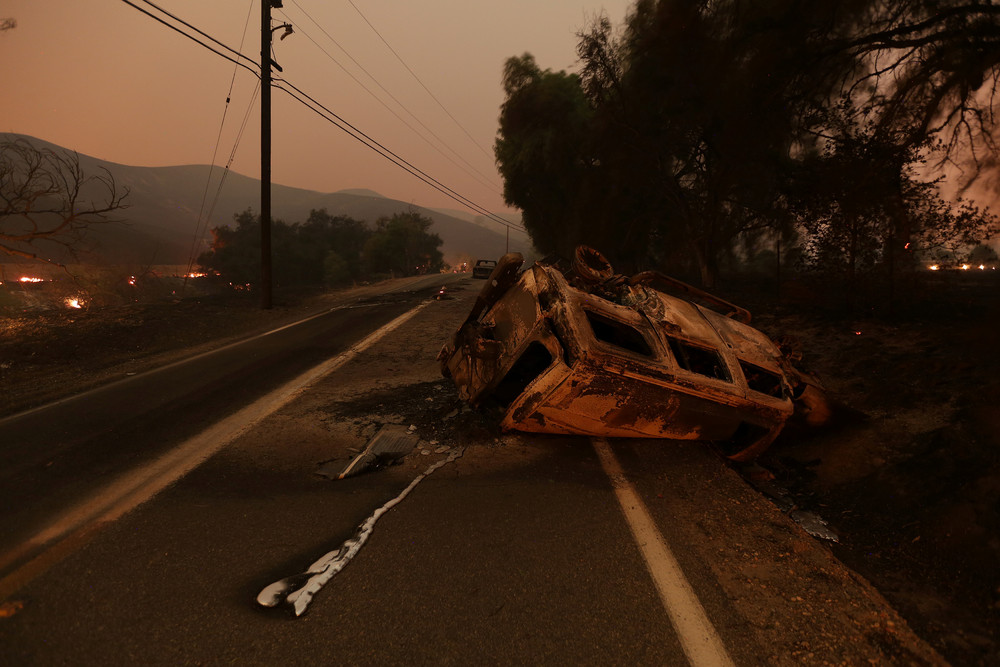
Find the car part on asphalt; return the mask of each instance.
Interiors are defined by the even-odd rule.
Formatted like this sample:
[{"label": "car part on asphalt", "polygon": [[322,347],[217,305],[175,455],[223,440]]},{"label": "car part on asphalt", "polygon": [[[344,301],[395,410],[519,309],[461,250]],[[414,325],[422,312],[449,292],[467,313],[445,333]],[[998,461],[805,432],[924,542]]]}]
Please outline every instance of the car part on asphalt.
[{"label": "car part on asphalt", "polygon": [[771,443],[794,412],[811,426],[825,422],[830,413],[821,384],[795,368],[772,340],[750,325],[750,312],[659,272],[645,271],[630,278],[616,273],[600,252],[580,245],[572,262],[547,257],[520,273],[523,260],[519,253],[504,254],[488,279],[466,320],[438,356],[444,376],[454,380],[461,398],[475,407],[494,399],[506,409],[500,425],[506,430],[614,437],[645,437],[706,440],[717,443],[725,455],[734,460],[752,460]]}]

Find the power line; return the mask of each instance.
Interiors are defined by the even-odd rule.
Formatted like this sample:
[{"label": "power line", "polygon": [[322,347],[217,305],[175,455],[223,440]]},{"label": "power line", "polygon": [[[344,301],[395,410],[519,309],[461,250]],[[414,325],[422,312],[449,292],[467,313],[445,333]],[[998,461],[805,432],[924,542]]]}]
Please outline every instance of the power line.
[{"label": "power line", "polygon": [[160,7],[150,0],[142,0],[145,4],[149,5],[178,22],[184,25],[237,56],[248,60],[256,66],[256,62],[243,54],[239,51],[235,50],[207,34],[196,27],[164,9]]},{"label": "power line", "polygon": [[[462,166],[409,123],[345,67],[307,33],[299,27],[299,31],[303,34],[321,51],[352,79],[410,130],[451,163],[484,186],[488,188],[495,194],[499,194],[496,183],[489,180],[491,178],[478,169],[456,151],[416,116],[349,54],[343,47],[330,37],[331,41],[335,44],[397,104],[435,139],[467,166]],[[328,36],[322,27],[317,25]]]},{"label": "power line", "polygon": [[[252,68],[241,62],[215,49],[179,28],[135,4],[129,0],[121,0],[121,1],[153,19],[193,41],[223,58],[251,72],[255,76],[259,78],[259,74],[256,69]],[[235,53],[248,60],[255,62],[246,56],[237,52],[229,47],[224,47],[230,51]],[[209,38],[213,41],[222,44],[216,40]]]},{"label": "power line", "polygon": [[281,86],[277,86],[292,97],[366,146],[445,195],[462,205],[504,226],[522,231],[524,230],[506,221],[479,205],[449,188],[375,140],[286,80],[281,82],[291,87],[295,93]]},{"label": "power line", "polygon": [[206,219],[206,227],[207,221],[211,219],[219,199],[224,184],[228,176],[231,172],[230,167],[235,158],[236,152],[240,143],[258,94],[260,90],[260,82],[258,81],[249,103],[229,157],[218,185]]},{"label": "power line", "polygon": [[[525,232],[523,228],[507,221],[446,186],[393,152],[286,80],[280,80],[307,100],[305,100],[280,85],[276,86],[357,140],[463,206],[507,228]],[[181,34],[223,58],[251,72],[259,79],[261,74],[243,63],[215,49],[195,37],[128,0],[121,1],[173,30]],[[246,56],[214,39],[180,19],[175,19],[220,45],[229,51],[249,60]],[[158,9],[153,3],[148,3]]]},{"label": "power line", "polygon": [[[221,177],[216,195],[208,215],[203,220],[202,216],[211,182],[217,154],[226,120],[238,69],[235,65],[227,94],[216,142],[213,148],[213,153],[199,210],[195,230],[189,255],[189,261],[185,279],[186,285],[187,275],[191,273],[195,261],[198,244],[203,238],[223,184],[225,182],[228,171],[245,126],[247,117],[255,99],[260,85],[259,79],[251,99],[243,124],[238,134],[228,163]],[[241,51],[244,43],[252,11],[254,0],[250,0],[248,12],[240,42],[239,49]]]},{"label": "power line", "polygon": [[[483,173],[461,155],[445,141],[440,137],[384,86],[327,31],[304,9],[294,0],[289,0],[300,11],[335,45],[391,99],[425,130],[467,166],[489,182],[479,181],[493,189],[494,194],[499,194],[496,183],[490,180],[491,177]],[[306,33],[300,30],[309,39],[353,80],[416,134],[454,164],[471,176],[467,170],[463,168],[433,144],[402,118],[329,53]]]},{"label": "power line", "polygon": [[280,85],[279,88],[360,142],[460,204],[506,227],[521,231],[526,230],[507,221],[453,190],[389,149],[286,80],[279,81],[293,89],[297,95]]},{"label": "power line", "polygon": [[490,159],[495,158],[487,150],[482,147],[423,82],[367,18],[355,4],[352,0],[347,0],[365,22],[406,69],[428,94],[466,135],[474,145]]}]

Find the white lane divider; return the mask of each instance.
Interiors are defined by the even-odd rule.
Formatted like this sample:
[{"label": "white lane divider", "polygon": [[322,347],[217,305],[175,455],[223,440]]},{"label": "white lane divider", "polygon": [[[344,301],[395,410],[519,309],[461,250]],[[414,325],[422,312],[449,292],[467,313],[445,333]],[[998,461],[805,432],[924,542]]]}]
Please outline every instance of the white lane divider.
[{"label": "white lane divider", "polygon": [[6,553],[0,553],[0,571],[29,556],[31,560],[0,579],[0,599],[10,594],[67,553],[61,553],[57,558],[45,553],[70,537],[88,530],[96,525],[113,521],[151,498],[198,466],[256,424],[294,399],[313,383],[342,366],[400,326],[433,301],[423,302],[369,335],[340,354],[306,371],[242,409],[201,432],[150,463],[126,474],[100,490],[95,495],[71,508],[20,546]]},{"label": "white lane divider", "polygon": [[592,438],[592,444],[611,482],[624,515],[645,560],[666,611],[690,664],[695,667],[733,667],[733,662],[699,600],[633,485],[627,479],[607,440],[602,438]]}]

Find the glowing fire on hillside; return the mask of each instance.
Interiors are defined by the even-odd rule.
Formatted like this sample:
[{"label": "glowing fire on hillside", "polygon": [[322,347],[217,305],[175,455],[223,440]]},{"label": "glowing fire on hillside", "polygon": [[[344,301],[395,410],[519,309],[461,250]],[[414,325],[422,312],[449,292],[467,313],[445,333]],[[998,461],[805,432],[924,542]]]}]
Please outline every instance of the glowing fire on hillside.
[{"label": "glowing fire on hillside", "polygon": [[37,283],[44,282],[44,279],[35,277],[23,276],[18,279],[19,282],[24,283]]},{"label": "glowing fire on hillside", "polygon": [[76,296],[78,297],[68,297],[64,299],[64,303],[68,308],[77,309],[81,309],[84,307],[85,303],[82,297]]}]

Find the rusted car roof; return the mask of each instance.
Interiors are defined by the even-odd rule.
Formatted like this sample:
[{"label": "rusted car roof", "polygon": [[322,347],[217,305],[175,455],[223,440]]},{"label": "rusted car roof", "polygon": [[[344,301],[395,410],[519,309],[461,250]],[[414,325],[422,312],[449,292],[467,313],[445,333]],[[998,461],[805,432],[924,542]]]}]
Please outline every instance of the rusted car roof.
[{"label": "rusted car roof", "polygon": [[[475,406],[494,399],[506,408],[501,424],[505,430],[621,437],[695,439],[717,442],[728,457],[738,460],[752,459],[769,445],[798,406],[818,422],[825,409],[820,386],[812,378],[795,370],[769,338],[750,325],[750,312],[657,272],[645,272],[629,278],[614,273],[609,263],[595,250],[580,246],[572,263],[543,259],[519,274],[523,259],[516,252],[502,257],[477,299],[471,313],[439,355],[444,375],[453,379],[461,397]],[[688,298],[667,294],[668,289]]]}]

